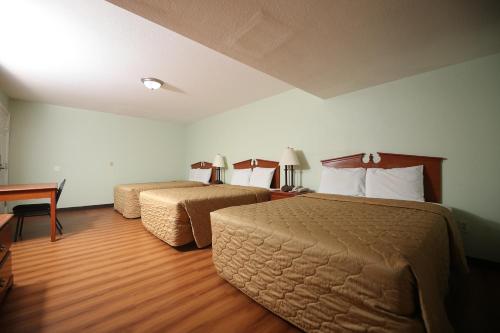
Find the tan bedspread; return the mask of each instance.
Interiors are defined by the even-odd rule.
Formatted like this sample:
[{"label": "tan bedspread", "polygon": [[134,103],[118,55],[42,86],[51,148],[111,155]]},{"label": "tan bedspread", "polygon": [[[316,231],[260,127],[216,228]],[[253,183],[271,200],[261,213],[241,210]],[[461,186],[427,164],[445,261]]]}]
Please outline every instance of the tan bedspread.
[{"label": "tan bedspread", "polygon": [[141,183],[117,185],[114,189],[114,209],[121,213],[125,218],[136,218],[140,217],[140,211],[139,196],[140,192],[149,190],[160,189],[184,187],[200,187],[205,185],[201,182],[191,181],[170,181],[164,182]]},{"label": "tan bedspread", "polygon": [[228,208],[211,213],[213,237],[213,260],[219,274],[225,279],[255,300],[277,314],[308,332],[342,332],[346,331],[367,332],[452,332],[445,312],[444,299],[447,289],[450,266],[455,270],[465,272],[467,268],[459,232],[448,210],[435,204],[392,200],[360,198],[319,194],[309,194],[303,196],[253,205]]},{"label": "tan bedspread", "polygon": [[211,244],[212,237],[210,219],[210,212],[227,207],[256,203],[269,200],[270,196],[269,190],[261,188],[229,185],[213,185],[204,187],[167,189],[142,192],[140,198],[142,222],[148,231],[173,246],[179,246],[189,243],[194,239],[198,247],[202,248]]}]

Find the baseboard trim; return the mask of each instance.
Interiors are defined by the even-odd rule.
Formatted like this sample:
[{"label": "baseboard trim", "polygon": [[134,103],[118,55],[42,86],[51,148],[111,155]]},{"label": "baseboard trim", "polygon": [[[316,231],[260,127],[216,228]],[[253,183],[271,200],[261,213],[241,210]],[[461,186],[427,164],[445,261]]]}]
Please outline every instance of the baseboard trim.
[{"label": "baseboard trim", "polygon": [[67,207],[56,209],[59,211],[64,211],[81,210],[90,209],[107,208],[111,208],[115,205],[112,203],[110,203],[108,204],[91,205],[85,206]]}]

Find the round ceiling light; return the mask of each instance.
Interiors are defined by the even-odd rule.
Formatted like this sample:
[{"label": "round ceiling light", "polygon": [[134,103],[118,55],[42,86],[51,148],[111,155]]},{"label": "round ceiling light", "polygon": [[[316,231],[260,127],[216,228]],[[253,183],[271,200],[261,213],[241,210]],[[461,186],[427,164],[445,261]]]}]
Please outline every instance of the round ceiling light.
[{"label": "round ceiling light", "polygon": [[162,87],[164,83],[164,82],[158,79],[154,78],[142,78],[141,80],[145,87],[151,90],[156,90]]}]

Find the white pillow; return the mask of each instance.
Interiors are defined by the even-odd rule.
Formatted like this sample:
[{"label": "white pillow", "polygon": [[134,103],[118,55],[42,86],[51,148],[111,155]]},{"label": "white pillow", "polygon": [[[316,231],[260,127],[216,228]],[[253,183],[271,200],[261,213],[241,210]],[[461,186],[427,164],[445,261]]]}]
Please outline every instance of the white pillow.
[{"label": "white pillow", "polygon": [[275,168],[265,168],[257,167],[253,169],[253,170],[250,177],[249,185],[252,186],[266,188],[270,188],[270,187],[275,170]]},{"label": "white pillow", "polygon": [[252,171],[251,169],[234,169],[233,174],[232,173],[231,185],[239,185],[248,186],[249,184],[250,178]]},{"label": "white pillow", "polygon": [[365,183],[366,169],[362,168],[346,168],[324,167],[323,168],[318,192],[323,193],[357,196],[365,196]]},{"label": "white pillow", "polygon": [[189,180],[192,181],[199,181],[197,180],[198,174],[198,170],[201,170],[199,169],[192,169],[194,168],[190,169],[189,174]]},{"label": "white pillow", "polygon": [[423,165],[412,167],[387,169],[373,168],[367,170],[366,179],[366,196],[369,197],[405,200],[420,201],[424,201],[423,167]]},{"label": "white pillow", "polygon": [[212,171],[211,167],[210,169],[198,169],[197,177],[197,181],[204,182],[202,183],[208,184],[210,180]]}]

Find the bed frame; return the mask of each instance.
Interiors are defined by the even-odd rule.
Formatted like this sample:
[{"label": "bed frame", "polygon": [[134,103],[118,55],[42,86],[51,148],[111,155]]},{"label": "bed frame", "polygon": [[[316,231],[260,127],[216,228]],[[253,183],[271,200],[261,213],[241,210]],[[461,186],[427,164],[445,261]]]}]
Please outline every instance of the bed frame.
[{"label": "bed frame", "polygon": [[193,164],[191,164],[191,169],[195,169],[199,168],[204,169],[212,169],[211,174],[210,180],[210,184],[215,184],[216,178],[216,174],[215,167],[212,167],[212,163],[203,161],[201,161]]},{"label": "bed frame", "polygon": [[[389,168],[408,167],[422,165],[424,166],[424,192],[425,200],[429,202],[442,203],[442,162],[446,158],[423,156],[409,155],[386,153],[379,152],[376,154],[358,154],[324,160],[321,161],[322,165],[339,168],[356,168],[360,167],[365,168]],[[378,160],[377,155],[380,157]]]},{"label": "bed frame", "polygon": [[280,169],[279,162],[260,159],[249,159],[232,164],[234,169],[248,169],[248,168],[252,169],[256,167],[269,168],[276,168],[271,182],[270,189],[280,188]]}]

